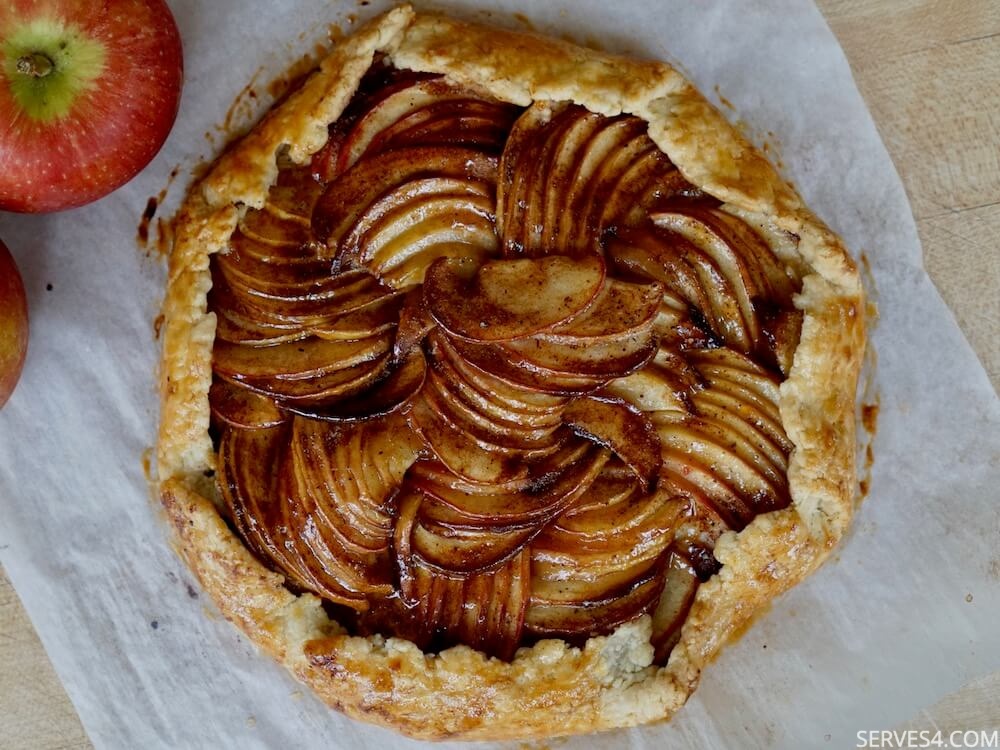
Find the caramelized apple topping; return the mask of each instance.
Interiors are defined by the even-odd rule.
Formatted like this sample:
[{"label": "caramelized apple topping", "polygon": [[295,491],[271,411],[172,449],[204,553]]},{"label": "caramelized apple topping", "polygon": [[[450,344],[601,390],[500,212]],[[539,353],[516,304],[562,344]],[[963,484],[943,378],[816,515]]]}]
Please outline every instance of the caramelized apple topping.
[{"label": "caramelized apple topping", "polygon": [[685,181],[635,116],[603,117],[571,104],[541,101],[524,110],[438,77],[393,70],[378,62],[309,166],[279,163],[278,177],[262,209],[247,209],[225,252],[213,257],[209,304],[217,319],[210,404],[219,453],[218,485],[233,526],[255,555],[285,576],[289,587],[321,596],[355,632],[400,636],[433,650],[463,643],[504,659],[538,638],[559,637],[577,644],[646,613],[651,616],[657,662],[667,660],[699,587],[720,568],[712,553],[718,535],[790,503],[787,475],[790,444],[778,408],[779,385],[791,367],[802,321],[793,301],[802,284],[792,253],[798,238],[707,197]]}]

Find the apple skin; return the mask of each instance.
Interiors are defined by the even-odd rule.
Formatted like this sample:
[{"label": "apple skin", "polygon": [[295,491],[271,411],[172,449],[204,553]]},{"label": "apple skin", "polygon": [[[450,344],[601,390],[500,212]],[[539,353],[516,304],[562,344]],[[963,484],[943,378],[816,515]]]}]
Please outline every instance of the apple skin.
[{"label": "apple skin", "polygon": [[5,0],[0,5],[0,130],[4,135],[0,143],[0,209],[28,213],[52,212],[83,205],[106,195],[135,176],[158,153],[176,119],[183,78],[182,44],[176,23],[164,0]]},{"label": "apple skin", "polygon": [[28,343],[28,309],[25,289],[19,272],[13,258],[5,245],[0,240],[0,409],[7,402],[19,379],[25,360]]}]

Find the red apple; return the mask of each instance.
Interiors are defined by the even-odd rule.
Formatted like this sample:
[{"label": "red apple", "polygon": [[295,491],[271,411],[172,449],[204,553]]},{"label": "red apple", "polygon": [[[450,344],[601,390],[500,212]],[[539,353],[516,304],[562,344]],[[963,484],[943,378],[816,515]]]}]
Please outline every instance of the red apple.
[{"label": "red apple", "polygon": [[66,209],[97,200],[129,180],[153,158],[165,141],[177,114],[183,75],[181,39],[173,17],[164,0],[5,0],[0,5],[0,132],[5,133],[0,143],[0,209],[34,213]]},{"label": "red apple", "polygon": [[26,355],[28,340],[28,312],[26,296],[22,280],[16,265],[6,246],[0,240],[0,408],[4,405],[12,393],[21,373]]}]

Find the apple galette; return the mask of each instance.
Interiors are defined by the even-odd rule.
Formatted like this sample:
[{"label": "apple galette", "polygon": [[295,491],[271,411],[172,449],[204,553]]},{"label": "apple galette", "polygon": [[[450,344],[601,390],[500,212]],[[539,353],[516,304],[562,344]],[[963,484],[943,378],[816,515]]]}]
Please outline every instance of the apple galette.
[{"label": "apple galette", "polygon": [[702,667],[757,610],[816,567],[844,532],[852,511],[854,396],[863,343],[859,276],[838,238],[811,214],[769,164],[673,68],[616,57],[542,37],[465,24],[402,7],[377,19],[338,46],[306,82],[223,157],[190,195],[179,219],[167,295],[158,471],[162,496],[182,553],[226,616],[333,705],[350,715],[423,737],[504,738],[564,735],[667,719],[691,693]]}]

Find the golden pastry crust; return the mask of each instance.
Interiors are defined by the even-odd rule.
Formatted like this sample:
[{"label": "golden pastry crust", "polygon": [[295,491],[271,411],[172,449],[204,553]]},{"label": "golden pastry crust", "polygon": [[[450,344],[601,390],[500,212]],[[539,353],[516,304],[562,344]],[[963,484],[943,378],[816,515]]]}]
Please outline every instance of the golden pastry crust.
[{"label": "golden pastry crust", "polygon": [[[850,525],[854,494],[854,411],[856,384],[864,348],[862,284],[841,240],[805,208],[793,189],[691,84],[669,65],[621,58],[530,34],[505,31],[422,14],[404,5],[373,21],[337,47],[311,79],[217,162],[210,174],[192,191],[179,216],[166,296],[158,464],[160,495],[176,533],[177,548],[228,619],[334,707],[353,717],[425,738],[512,739],[584,733],[669,719],[694,690],[703,667],[765,604],[815,570]],[[610,636],[591,638],[581,650],[554,639],[523,649],[508,664],[461,645],[431,656],[404,639],[350,636],[324,613],[319,597],[289,593],[279,576],[257,561],[221,518],[211,474],[216,460],[208,433],[214,315],[207,311],[210,255],[224,248],[246,206],[260,207],[277,172],[276,153],[284,146],[295,163],[303,163],[324,144],[327,124],[339,116],[378,51],[398,67],[439,73],[522,106],[539,99],[571,100],[603,115],[634,114],[647,121],[651,138],[690,181],[750,223],[770,222],[801,237],[794,256],[786,259],[804,271],[803,287],[794,304],[805,316],[792,370],[780,390],[780,412],[794,449],[788,471],[793,506],[759,516],[742,531],[723,534],[714,551],[723,569],[701,587],[666,666],[654,667],[648,615],[622,626]]]}]

